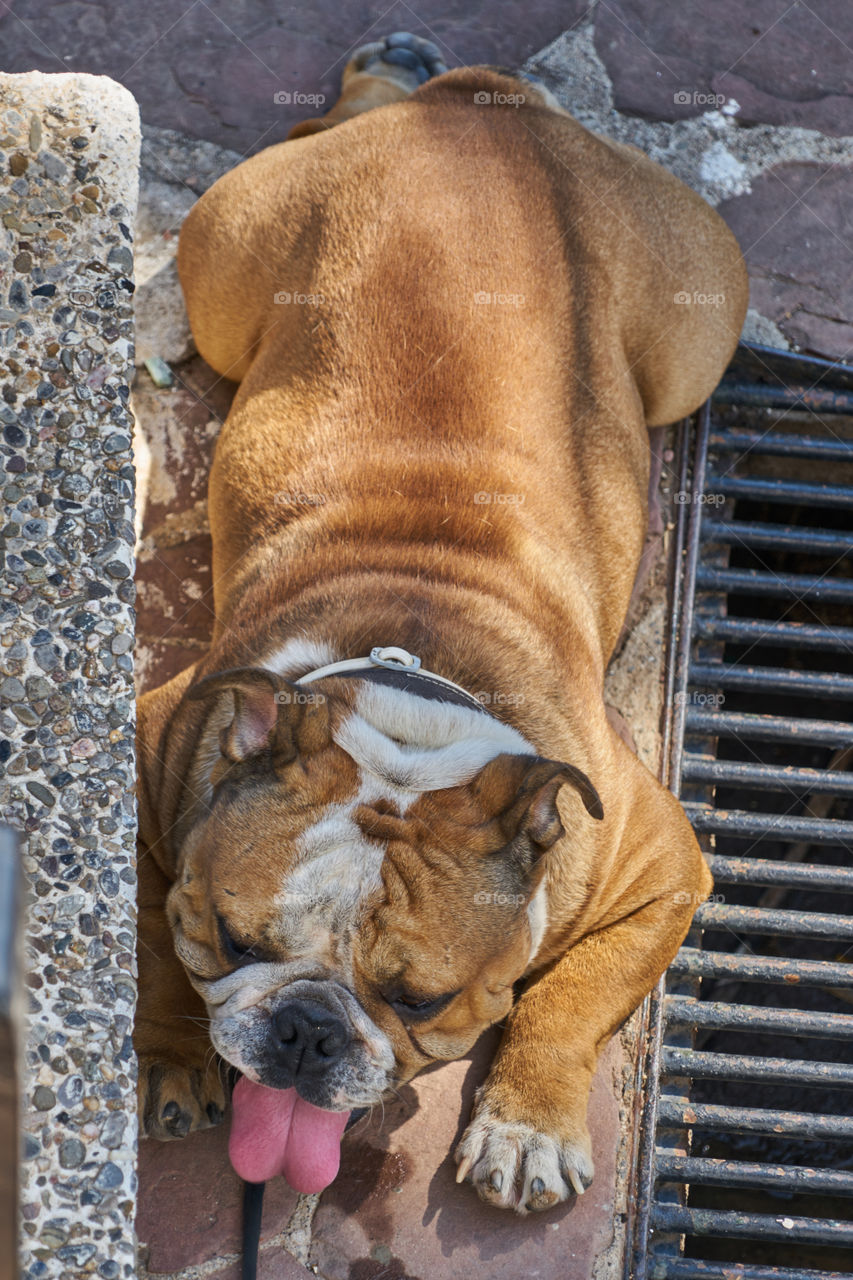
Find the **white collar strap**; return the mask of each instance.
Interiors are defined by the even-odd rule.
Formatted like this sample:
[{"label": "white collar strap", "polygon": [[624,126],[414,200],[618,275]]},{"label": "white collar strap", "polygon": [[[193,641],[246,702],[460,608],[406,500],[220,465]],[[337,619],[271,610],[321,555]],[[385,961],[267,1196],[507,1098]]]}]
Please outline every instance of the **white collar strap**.
[{"label": "white collar strap", "polygon": [[[409,686],[411,692],[433,698],[440,697],[440,691],[435,689],[436,683],[447,691],[449,701],[464,700],[464,704],[474,706],[485,714],[489,714],[481,701],[462,687],[442,676],[422,669],[420,658],[398,646],[373,647],[369,656],[334,662],[315,669],[296,679],[294,683],[301,685],[328,676],[378,676],[384,670],[408,678],[394,683],[403,688]],[[434,687],[428,692],[429,685]]]}]

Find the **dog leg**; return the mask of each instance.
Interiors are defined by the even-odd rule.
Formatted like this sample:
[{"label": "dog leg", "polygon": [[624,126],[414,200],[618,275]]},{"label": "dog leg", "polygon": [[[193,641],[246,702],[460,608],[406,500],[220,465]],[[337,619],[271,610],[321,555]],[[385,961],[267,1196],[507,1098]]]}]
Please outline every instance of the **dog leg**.
[{"label": "dog leg", "polygon": [[664,860],[655,863],[642,880],[651,889],[642,905],[619,906],[623,917],[589,935],[532,980],[509,1015],[508,1027],[486,1082],[478,1092],[471,1121],[456,1150],[459,1182],[468,1177],[484,1201],[523,1213],[550,1208],[574,1193],[581,1194],[592,1180],[594,1169],[586,1115],[591,1082],[600,1051],[653,985],[680,945],[698,903],[711,891],[711,877],[696,848],[695,873],[660,885],[667,869]]},{"label": "dog leg", "polygon": [[149,853],[143,851],[139,859],[138,936],[139,997],[134,1036],[139,1062],[138,1103],[141,1133],[162,1139],[179,1138],[196,1129],[209,1127],[222,1121],[226,1100],[221,1064],[208,1036],[206,1008],[192,987],[175,952],[164,904],[170,883]]},{"label": "dog leg", "polygon": [[367,110],[406,98],[422,84],[448,69],[436,44],[405,32],[397,32],[379,41],[360,46],[343,71],[341,95],[333,108],[323,117],[303,121],[290,131],[289,139],[303,137],[329,128]]}]

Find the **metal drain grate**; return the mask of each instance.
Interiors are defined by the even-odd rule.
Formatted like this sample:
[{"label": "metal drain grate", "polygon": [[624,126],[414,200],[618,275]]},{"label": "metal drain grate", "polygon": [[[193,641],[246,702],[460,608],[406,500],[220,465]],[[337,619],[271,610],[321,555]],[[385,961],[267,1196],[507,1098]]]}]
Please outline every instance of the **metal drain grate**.
[{"label": "metal drain grate", "polygon": [[646,1008],[648,1044],[638,1096],[638,1138],[626,1271],[631,1280],[832,1280],[853,1275],[853,740],[853,370],[758,347],[742,347],[714,398],[683,431],[680,449],[675,591],[664,755],[669,786],[681,797],[712,863],[716,892],[699,908],[690,936]]}]

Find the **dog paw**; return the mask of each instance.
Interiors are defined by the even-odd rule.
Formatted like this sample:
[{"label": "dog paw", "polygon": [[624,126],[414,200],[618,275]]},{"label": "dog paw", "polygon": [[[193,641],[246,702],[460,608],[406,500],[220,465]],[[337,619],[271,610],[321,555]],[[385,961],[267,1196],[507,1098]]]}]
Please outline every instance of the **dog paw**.
[{"label": "dog paw", "polygon": [[218,1058],[205,1068],[149,1060],[142,1057],[139,1063],[139,1081],[138,1094],[140,1126],[143,1135],[165,1140],[185,1137],[190,1132],[219,1124],[223,1119],[226,1102],[226,1093]]},{"label": "dog paw", "polygon": [[589,1134],[584,1125],[571,1136],[541,1131],[525,1123],[500,1120],[490,1112],[487,1104],[480,1103],[456,1150],[457,1182],[469,1180],[484,1201],[495,1206],[514,1209],[520,1214],[548,1209],[565,1200],[572,1194],[582,1194],[592,1181],[594,1171]]},{"label": "dog paw", "polygon": [[397,32],[379,41],[366,44],[357,49],[347,67],[344,79],[351,74],[362,72],[391,79],[407,92],[412,92],[429,79],[448,70],[439,49],[434,43],[406,32]]}]

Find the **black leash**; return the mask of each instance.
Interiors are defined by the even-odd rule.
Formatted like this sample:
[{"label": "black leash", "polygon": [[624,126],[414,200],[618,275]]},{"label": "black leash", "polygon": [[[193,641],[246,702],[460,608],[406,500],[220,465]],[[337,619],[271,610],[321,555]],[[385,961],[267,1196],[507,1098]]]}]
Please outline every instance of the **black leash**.
[{"label": "black leash", "polygon": [[[241,1280],[257,1280],[257,1274],[265,1183],[243,1182],[242,1266],[241,1273]],[[367,1112],[367,1108],[360,1108],[353,1111],[346,1125],[345,1133]]]},{"label": "black leash", "polygon": [[257,1280],[257,1273],[263,1203],[265,1183],[244,1182],[243,1187],[242,1280]]}]

